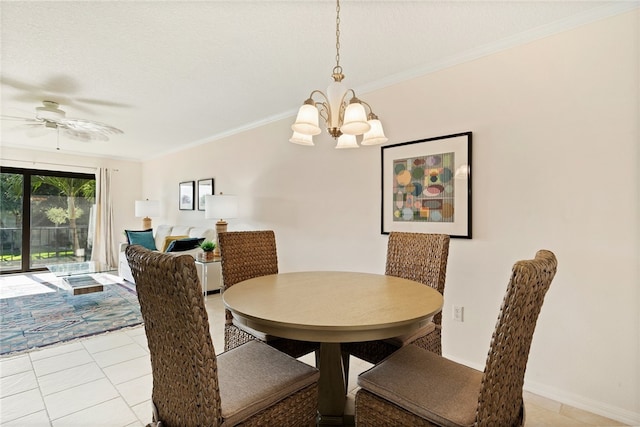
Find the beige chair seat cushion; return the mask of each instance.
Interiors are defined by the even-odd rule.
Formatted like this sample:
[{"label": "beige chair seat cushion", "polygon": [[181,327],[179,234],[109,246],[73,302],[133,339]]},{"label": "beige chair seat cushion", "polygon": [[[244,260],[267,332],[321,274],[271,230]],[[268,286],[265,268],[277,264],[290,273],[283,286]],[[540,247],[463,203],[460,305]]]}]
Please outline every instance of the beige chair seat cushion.
[{"label": "beige chair seat cushion", "polygon": [[407,345],[424,336],[432,332],[436,329],[436,324],[432,321],[431,321],[424,326],[411,333],[386,339],[384,341],[390,344],[395,346],[400,347]]},{"label": "beige chair seat cushion", "polygon": [[294,393],[312,384],[318,380],[320,374],[318,370],[283,353],[259,341],[253,340],[217,356],[218,376],[222,416],[224,420],[223,426],[235,425]]},{"label": "beige chair seat cushion", "polygon": [[358,378],[358,386],[438,425],[456,427],[474,425],[482,377],[482,372],[459,364],[413,345],[409,345],[400,349],[379,364],[361,374]]}]

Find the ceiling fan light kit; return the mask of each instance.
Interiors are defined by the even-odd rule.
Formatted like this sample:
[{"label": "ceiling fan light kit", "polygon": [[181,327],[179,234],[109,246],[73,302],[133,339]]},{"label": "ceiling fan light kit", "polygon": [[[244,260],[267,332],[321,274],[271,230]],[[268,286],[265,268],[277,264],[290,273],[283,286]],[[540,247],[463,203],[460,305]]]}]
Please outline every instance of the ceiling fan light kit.
[{"label": "ceiling fan light kit", "polygon": [[[313,146],[313,136],[320,134],[319,117],[322,117],[326,124],[328,133],[337,141],[336,148],[359,148],[356,136],[363,135],[361,145],[375,145],[384,143],[388,140],[385,135],[380,120],[373,112],[371,106],[357,97],[353,89],[348,89],[342,81],[344,77],[340,63],[340,25],[340,2],[336,0],[336,65],[333,69],[332,77],[334,81],[328,87],[326,94],[318,90],[312,91],[309,97],[299,109],[295,122],[292,126],[293,134],[289,141],[296,144]],[[314,95],[321,100],[316,101]]]}]

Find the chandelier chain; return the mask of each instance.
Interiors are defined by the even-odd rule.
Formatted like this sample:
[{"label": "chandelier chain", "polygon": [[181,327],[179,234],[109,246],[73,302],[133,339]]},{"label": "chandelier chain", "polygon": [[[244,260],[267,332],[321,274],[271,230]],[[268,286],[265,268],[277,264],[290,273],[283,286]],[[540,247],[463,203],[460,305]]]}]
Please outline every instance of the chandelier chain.
[{"label": "chandelier chain", "polygon": [[340,9],[340,5],[339,0],[337,0],[336,13],[336,68],[340,68],[340,52],[339,54],[340,46],[340,15],[339,17]]}]

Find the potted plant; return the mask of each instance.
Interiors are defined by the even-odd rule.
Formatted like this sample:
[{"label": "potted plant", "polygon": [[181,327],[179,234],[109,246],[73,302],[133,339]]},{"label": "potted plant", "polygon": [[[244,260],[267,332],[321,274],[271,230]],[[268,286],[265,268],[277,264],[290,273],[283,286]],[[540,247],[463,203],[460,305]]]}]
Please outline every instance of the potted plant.
[{"label": "potted plant", "polygon": [[216,243],[210,240],[205,240],[201,243],[200,247],[204,252],[204,259],[207,261],[211,261],[215,258],[213,252],[216,246]]}]

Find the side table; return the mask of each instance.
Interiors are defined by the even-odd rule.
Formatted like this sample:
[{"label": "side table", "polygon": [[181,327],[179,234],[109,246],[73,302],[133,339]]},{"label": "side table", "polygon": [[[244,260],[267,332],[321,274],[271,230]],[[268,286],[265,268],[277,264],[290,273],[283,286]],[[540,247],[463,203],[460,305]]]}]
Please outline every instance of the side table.
[{"label": "side table", "polygon": [[195,263],[202,266],[202,284],[205,300],[207,299],[208,291],[208,265],[215,263],[221,263],[221,257],[215,257],[210,260],[206,260],[203,256],[199,255],[199,256],[195,258]]}]

